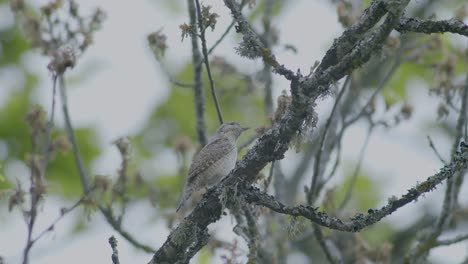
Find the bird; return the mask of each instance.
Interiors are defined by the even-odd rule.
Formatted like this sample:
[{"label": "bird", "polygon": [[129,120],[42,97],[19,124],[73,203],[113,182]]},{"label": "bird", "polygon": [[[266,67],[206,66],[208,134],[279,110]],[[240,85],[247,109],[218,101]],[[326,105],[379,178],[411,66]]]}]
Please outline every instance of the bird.
[{"label": "bird", "polygon": [[217,130],[215,134],[194,158],[189,168],[187,180],[183,192],[182,198],[176,211],[177,212],[181,209],[193,193],[198,191],[205,187],[207,188],[215,184],[221,179],[229,174],[232,169],[234,169],[237,158],[237,151],[236,142],[240,135],[249,128],[241,126],[238,122],[228,122],[222,124]]}]

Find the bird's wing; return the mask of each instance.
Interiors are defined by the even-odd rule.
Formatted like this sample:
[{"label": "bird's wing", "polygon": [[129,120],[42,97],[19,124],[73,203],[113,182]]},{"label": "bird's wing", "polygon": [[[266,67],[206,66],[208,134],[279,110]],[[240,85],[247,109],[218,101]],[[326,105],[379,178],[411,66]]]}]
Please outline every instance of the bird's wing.
[{"label": "bird's wing", "polygon": [[228,138],[221,137],[221,138],[216,139],[206,145],[202,148],[198,154],[194,159],[189,169],[188,176],[188,182],[186,183],[191,183],[197,179],[198,175],[207,169],[212,165],[223,157],[232,150],[236,146],[230,142]]}]

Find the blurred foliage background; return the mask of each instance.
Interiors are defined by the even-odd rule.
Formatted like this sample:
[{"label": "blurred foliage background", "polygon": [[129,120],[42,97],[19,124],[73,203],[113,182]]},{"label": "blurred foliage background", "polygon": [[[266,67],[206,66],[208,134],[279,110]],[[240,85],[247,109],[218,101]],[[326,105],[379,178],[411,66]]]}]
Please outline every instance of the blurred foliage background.
[{"label": "blurred foliage background", "polygon": [[[352,88],[360,90],[358,94],[370,95],[397,61],[397,66],[382,93],[384,104],[382,114],[392,117],[408,105],[412,81],[416,79],[431,93],[440,97],[439,104],[427,115],[432,117],[420,129],[422,135],[427,128],[440,130],[448,140],[454,132],[456,116],[450,115],[454,103],[451,99],[456,85],[450,81],[463,79],[468,71],[468,48],[451,34],[408,34],[401,38],[396,33],[383,49],[382,53],[354,74]],[[169,95],[166,101],[154,106],[146,123],[131,138],[133,148],[128,183],[128,195],[133,202],[148,201],[162,212],[172,210],[179,199],[188,166],[192,156],[200,147],[196,139],[193,92],[191,88],[169,86]],[[20,23],[2,24],[0,31],[0,143],[0,192],[1,218],[7,217],[8,195],[18,182],[23,182],[26,187],[28,175],[15,175],[27,172],[28,165],[25,160],[32,150],[30,130],[24,118],[38,102],[37,95],[38,77],[28,71],[23,59],[26,54],[34,52],[25,37]],[[235,65],[220,57],[211,57],[217,90],[225,120],[232,120],[258,128],[271,126],[271,116],[265,115],[263,82],[257,78],[258,72],[243,72],[242,65]],[[72,152],[66,151],[54,154],[47,169],[48,195],[67,200],[76,199],[82,195],[82,189]],[[379,189],[385,187],[374,181],[364,166],[354,182],[355,193],[347,210],[352,211],[365,211],[378,205],[385,197],[381,197]],[[94,127],[78,127],[75,131],[83,160],[88,171],[93,175],[92,166],[101,155],[99,138]],[[402,233],[386,223],[372,227],[362,233],[368,243],[378,245],[398,240],[407,246],[407,240],[401,237]],[[456,10],[466,1],[458,0],[445,3],[427,1],[423,4],[417,3],[408,10],[407,16],[419,15],[423,16],[439,10]],[[350,183],[352,173],[357,161],[347,160],[346,165],[340,167],[343,177],[342,185],[333,193],[335,201],[341,201]],[[218,121],[209,90],[208,79],[204,76],[206,96],[206,109],[207,129],[211,134],[218,126]],[[176,157],[175,169],[170,173],[160,172],[153,166],[143,166],[154,161],[160,155],[170,155]],[[259,0],[253,8],[246,11],[249,19],[254,25],[260,25],[265,2]],[[189,83],[193,80],[192,64],[188,59],[186,65],[174,75],[175,79]],[[180,1],[163,1],[167,9],[173,12],[185,12],[185,3]],[[272,22],[288,9],[289,3],[278,1],[272,12]],[[11,73],[15,76],[14,88],[2,89],[2,79],[7,79]],[[63,138],[65,134],[62,127],[55,127],[52,141]],[[241,139],[241,144],[248,141],[256,132],[252,131]],[[286,43],[280,40],[274,49],[283,50]],[[289,88],[274,86],[276,95]],[[0,0],[0,8],[8,8],[8,1]],[[304,198],[297,194],[292,201],[298,203]],[[363,9],[371,1],[365,0],[359,10]],[[49,113],[50,105],[43,105],[44,112]],[[180,44],[189,46],[189,39]],[[57,118],[61,118],[61,112],[57,110]],[[305,153],[298,153],[297,160]],[[325,117],[329,113],[319,113]],[[419,106],[412,104],[410,109]],[[108,175],[113,179],[117,175]],[[295,190],[302,192],[302,187]],[[461,15],[454,12],[453,16]]]}]

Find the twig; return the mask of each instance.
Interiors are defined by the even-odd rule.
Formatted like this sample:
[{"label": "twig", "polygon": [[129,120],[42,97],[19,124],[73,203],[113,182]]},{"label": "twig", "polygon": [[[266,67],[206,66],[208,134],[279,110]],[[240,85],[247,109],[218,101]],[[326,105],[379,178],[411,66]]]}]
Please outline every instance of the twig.
[{"label": "twig", "polygon": [[[202,147],[207,144],[206,122],[205,115],[205,90],[203,82],[202,69],[203,58],[199,50],[198,41],[196,34],[190,34],[192,50],[192,61],[194,78],[194,96],[195,100],[196,124],[196,128],[199,142]],[[191,25],[195,25],[197,20],[197,12],[194,4],[194,0],[187,0],[190,22]]]},{"label": "twig", "polygon": [[117,239],[113,236],[111,236],[108,241],[111,246],[112,249],[112,253],[111,257],[112,261],[113,264],[120,264],[118,253],[117,244]]},{"label": "twig", "polygon": [[[216,41],[215,42],[208,51],[209,56],[224,39],[228,34],[235,24],[237,20],[233,19],[229,26],[226,29],[218,40]],[[242,10],[245,5],[247,2],[248,1],[244,0],[241,2],[240,9]]]},{"label": "twig", "polygon": [[[466,170],[466,168],[453,178],[447,180],[447,188],[446,188],[442,210],[436,223],[429,234],[424,237],[412,252],[413,252],[409,257],[413,260],[422,257],[426,257],[430,249],[436,245],[431,244],[442,232],[444,230],[445,226],[451,215],[452,210],[456,204],[461,184],[463,180],[463,175]],[[467,121],[466,113],[468,97],[468,76],[467,79],[467,83],[463,92],[462,99],[462,104],[456,127],[455,139],[452,146],[451,155],[451,161],[456,158],[456,156],[458,149],[459,143],[463,136],[463,129],[464,125]],[[459,182],[460,186],[457,185]]]},{"label": "twig", "polygon": [[257,136],[259,135],[255,134],[252,136],[247,140],[239,146],[238,151],[239,152],[250,145],[252,143],[259,137]]},{"label": "twig", "polygon": [[45,134],[44,139],[43,151],[40,177],[44,178],[47,166],[50,156],[50,148],[49,150],[50,144],[51,134],[54,124],[54,120],[56,91],[57,75],[54,74],[52,78],[53,84],[51,112],[50,113],[50,117]]},{"label": "twig", "polygon": [[55,226],[61,219],[80,205],[86,197],[87,196],[84,196],[81,198],[72,205],[71,207],[67,208],[62,208],[60,212],[60,215],[45,229],[31,241],[31,244],[34,244],[36,242],[47,233],[53,230]]},{"label": "twig", "polygon": [[424,181],[409,189],[407,193],[398,198],[394,196],[390,197],[387,204],[379,209],[369,209],[367,214],[358,213],[348,221],[345,221],[335,217],[330,217],[324,212],[319,212],[317,208],[302,205],[293,207],[283,205],[273,197],[252,186],[247,187],[245,190],[241,190],[244,197],[248,202],[267,207],[276,212],[293,216],[303,216],[316,224],[336,230],[350,232],[357,232],[365,228],[378,222],[385,217],[391,214],[403,206],[416,200],[424,194],[432,191],[445,180],[452,177],[468,165],[468,145],[461,148],[461,150],[454,158],[451,163],[440,169],[439,172],[429,177]]},{"label": "twig", "polygon": [[264,183],[264,189],[266,192],[273,178],[274,173],[275,163],[277,161],[272,161],[271,166],[269,172],[269,174],[265,182]]},{"label": "twig", "polygon": [[[464,87],[462,96],[461,109],[457,123],[456,130],[457,131],[456,138],[460,141],[463,137],[465,142],[468,142],[468,133],[467,129],[468,125],[468,74],[467,74]],[[458,199],[459,192],[464,180],[463,173],[461,173],[455,177],[454,183],[455,187],[454,196],[454,203],[457,203]],[[457,147],[454,142],[452,148]]]},{"label": "twig", "polygon": [[203,23],[203,19],[200,5],[199,0],[195,0],[196,7],[198,19],[198,24],[200,32],[200,37],[202,45],[202,51],[205,65],[210,85],[212,97],[215,105],[218,117],[220,124],[223,124],[224,122],[222,114],[216,93],[215,88],[214,81],[212,76],[208,58],[208,53],[206,44],[206,40],[205,33],[206,29]]},{"label": "twig", "polygon": [[65,124],[65,128],[68,138],[71,142],[73,154],[77,168],[78,168],[79,174],[81,180],[84,193],[89,193],[91,186],[80,154],[78,145],[75,137],[73,128],[69,114],[68,107],[68,100],[66,92],[65,83],[63,75],[59,75],[59,90],[61,98],[62,107],[62,111],[64,116]]},{"label": "twig", "polygon": [[351,77],[348,75],[336,99],[329,117],[326,122],[320,141],[320,144],[317,150],[317,153],[315,157],[314,166],[314,172],[312,178],[311,186],[307,195],[307,200],[308,204],[312,204],[315,196],[317,192],[317,185],[320,171],[321,155],[324,150],[324,146],[327,135],[329,129],[340,101],[347,87]]},{"label": "twig", "polygon": [[[272,77],[272,73],[270,64],[264,61],[264,66],[262,72],[262,78],[264,79],[265,85],[264,90],[265,88],[264,102],[265,108],[265,112],[267,116],[273,112],[273,108],[272,85],[273,82]],[[262,35],[263,43],[267,49],[271,49],[271,28],[270,24],[271,22],[272,8],[275,0],[267,0],[265,3],[263,18],[264,31]]]},{"label": "twig", "polygon": [[349,120],[346,121],[344,125],[346,127],[355,122],[365,114],[368,108],[372,103],[377,95],[381,92],[394,73],[401,63],[401,56],[403,52],[403,48],[400,48],[400,49],[396,56],[395,61],[391,68],[390,69],[384,77],[379,84],[379,86],[375,89],[373,93],[365,105],[362,107],[360,112],[355,116]]},{"label": "twig", "polygon": [[[85,195],[90,195],[92,199],[93,197],[92,189],[88,179],[88,178],[78,147],[68,110],[68,105],[67,100],[65,83],[63,75],[59,75],[59,89],[61,96],[62,106],[62,110],[64,115],[65,121],[65,129],[72,146],[74,158],[76,163],[84,192]],[[138,242],[128,233],[124,230],[122,228],[118,222],[114,217],[111,211],[97,204],[98,208],[105,217],[109,224],[121,235],[129,242],[134,246],[149,253],[156,251],[149,246],[148,246]]]},{"label": "twig", "polygon": [[340,260],[335,258],[325,240],[323,236],[323,234],[319,226],[315,224],[313,224],[312,227],[317,241],[325,255],[327,259],[330,264],[335,264],[342,263],[344,262]]},{"label": "twig", "polygon": [[52,81],[53,81],[52,94],[52,99],[50,115],[49,121],[47,125],[46,131],[44,137],[44,142],[42,152],[42,162],[40,163],[39,174],[35,176],[34,169],[31,169],[31,175],[30,179],[31,183],[30,190],[31,199],[31,203],[29,211],[25,213],[29,221],[27,221],[27,231],[28,229],[26,245],[23,252],[23,264],[27,264],[29,260],[29,252],[33,245],[36,240],[32,238],[32,235],[37,216],[37,207],[40,200],[42,194],[39,189],[44,187],[39,185],[43,185],[42,181],[45,179],[45,175],[47,166],[50,156],[50,139],[54,123],[56,89],[57,75],[54,75]]},{"label": "twig", "polygon": [[463,234],[465,235],[460,235],[455,237],[455,238],[443,240],[439,240],[435,243],[439,246],[446,246],[454,244],[468,239],[468,234]]},{"label": "twig", "polygon": [[427,134],[427,139],[429,143],[430,148],[434,151],[435,154],[442,163],[443,164],[447,164],[447,163],[442,156],[438,151],[435,146],[430,136],[428,135]]},{"label": "twig", "polygon": [[343,199],[338,208],[339,208],[338,211],[341,211],[347,204],[351,199],[355,184],[360,171],[361,166],[364,159],[364,156],[367,149],[368,144],[370,140],[371,135],[373,128],[372,124],[368,130],[368,132],[364,143],[361,148],[358,159],[358,164],[357,164],[352,176],[348,187]]},{"label": "twig", "polygon": [[212,46],[208,51],[208,55],[210,55],[216,48],[224,39],[228,34],[232,28],[235,24],[235,20],[233,19],[231,23],[226,29],[225,31],[221,36]]},{"label": "twig", "polygon": [[173,84],[177,86],[178,86],[186,88],[193,88],[195,85],[191,83],[187,83],[180,81],[174,79],[173,77],[169,76],[167,77],[169,77],[169,81]]}]

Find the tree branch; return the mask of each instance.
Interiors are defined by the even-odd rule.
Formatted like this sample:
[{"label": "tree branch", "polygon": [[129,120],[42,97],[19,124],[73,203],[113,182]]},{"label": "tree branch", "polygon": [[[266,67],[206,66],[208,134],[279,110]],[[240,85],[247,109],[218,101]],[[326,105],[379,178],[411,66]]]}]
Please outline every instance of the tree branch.
[{"label": "tree branch", "polygon": [[[65,81],[63,75],[59,75],[59,89],[61,97],[62,105],[62,111],[64,116],[65,122],[65,129],[72,146],[73,154],[78,170],[79,174],[82,184],[84,195],[90,195],[91,198],[93,198],[92,188],[80,153],[72,125],[71,120],[68,109],[68,104],[66,92]],[[97,206],[108,222],[113,228],[129,242],[136,247],[150,253],[155,251],[149,246],[140,243],[122,228],[118,222],[114,217],[111,211],[98,204]]]},{"label": "tree branch", "polygon": [[410,32],[427,33],[425,34],[438,33],[445,33],[447,32],[459,34],[468,37],[468,26],[461,21],[457,19],[442,20],[438,21],[424,20],[417,18],[401,17],[398,23],[394,29],[402,33],[410,31]]},{"label": "tree branch", "polygon": [[454,174],[459,172],[465,168],[468,164],[468,145],[462,143],[459,153],[455,155],[451,163],[441,168],[439,172],[429,177],[424,181],[409,189],[407,193],[398,198],[394,197],[390,197],[387,204],[379,209],[369,209],[367,214],[358,213],[348,221],[344,221],[338,218],[329,216],[324,212],[319,212],[316,208],[301,205],[294,207],[286,206],[279,202],[274,197],[267,194],[254,187],[248,187],[244,190],[242,190],[242,194],[248,202],[267,207],[276,212],[293,216],[301,216],[306,218],[316,224],[336,230],[350,232],[357,232],[365,228],[378,222],[383,218],[391,214],[400,208],[411,202],[415,201],[424,194],[433,190],[445,180],[451,178]]},{"label": "tree branch", "polygon": [[206,28],[203,22],[203,19],[200,5],[199,0],[195,0],[197,15],[198,19],[198,23],[200,34],[201,41],[202,45],[202,49],[203,57],[210,85],[211,92],[212,96],[216,109],[218,117],[220,124],[223,124],[224,122],[223,118],[218,99],[216,94],[214,81],[212,76],[208,58],[208,53],[205,34],[206,30]]},{"label": "tree branch", "polygon": [[[203,59],[198,46],[198,40],[196,34],[190,34],[191,39],[192,51],[192,60],[194,79],[194,93],[195,101],[196,119],[197,121],[196,126],[199,144],[203,146],[207,144],[206,126],[205,113],[205,92],[203,83],[202,72],[202,65]],[[188,7],[191,26],[196,24],[196,9],[193,0],[187,0]]]},{"label": "tree branch", "polygon": [[[206,244],[209,236],[207,226],[220,219],[223,208],[218,197],[226,187],[235,185],[240,182],[244,184],[250,184],[256,180],[256,176],[269,162],[283,158],[292,138],[297,135],[310,112],[310,105],[321,96],[325,96],[329,91],[330,84],[340,79],[369,60],[371,56],[387,37],[392,30],[407,2],[407,1],[388,15],[384,23],[356,45],[339,63],[309,77],[304,78],[300,73],[294,74],[283,66],[274,69],[291,81],[290,87],[293,98],[292,102],[283,116],[275,125],[261,136],[257,142],[237,164],[233,171],[214,187],[208,190],[196,207],[180,224],[177,228],[173,230],[164,243],[155,254],[149,263],[187,263],[195,250],[200,248]],[[225,0],[225,4],[230,8],[234,17],[241,15],[238,11],[237,6],[233,1]],[[260,50],[259,42],[250,42],[252,50]],[[251,27],[246,21],[238,21],[243,26]],[[375,1],[370,5],[377,5],[381,1]],[[399,205],[392,202],[392,206]]]}]

